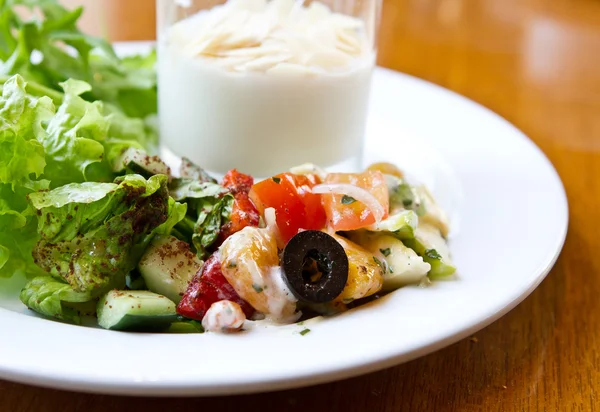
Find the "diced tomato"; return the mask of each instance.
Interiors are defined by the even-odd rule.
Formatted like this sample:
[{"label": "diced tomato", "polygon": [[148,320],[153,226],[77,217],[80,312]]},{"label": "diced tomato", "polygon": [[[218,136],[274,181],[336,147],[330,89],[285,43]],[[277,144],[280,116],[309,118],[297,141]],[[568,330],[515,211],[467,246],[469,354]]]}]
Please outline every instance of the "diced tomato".
[{"label": "diced tomato", "polygon": [[218,246],[230,236],[248,226],[258,226],[260,217],[257,209],[253,203],[250,200],[248,195],[244,193],[235,194],[230,219],[226,224],[221,227],[217,242]]},{"label": "diced tomato", "polygon": [[[359,201],[349,201],[341,202],[344,197],[342,194],[322,194],[322,201],[327,217],[327,223],[334,231],[344,231],[360,229],[371,224],[375,223],[375,218],[369,208]],[[389,195],[386,183],[383,174],[379,171],[369,170],[359,174],[343,173],[334,173],[328,174],[325,180],[324,184],[331,184],[335,183],[350,184],[365,189],[375,197],[384,209],[384,219],[388,216],[389,210]]]},{"label": "diced tomato", "polygon": [[258,226],[260,217],[257,209],[249,199],[248,194],[253,184],[253,177],[239,172],[235,169],[231,169],[223,178],[222,185],[230,191],[234,197],[230,219],[226,224],[221,227],[218,239],[217,238],[216,246],[220,245],[226,239],[233,234],[241,230],[247,226]]},{"label": "diced tomato", "polygon": [[250,191],[250,198],[262,215],[265,209],[271,207],[275,209],[276,215],[276,220],[282,239],[286,244],[300,229],[311,230],[318,230],[324,228],[326,221],[326,216],[321,201],[321,195],[311,193],[311,188],[321,182],[317,175],[297,175],[290,173],[282,173],[255,184]]},{"label": "diced tomato", "polygon": [[243,193],[248,194],[254,182],[253,177],[239,172],[235,169],[232,169],[225,175],[222,181],[222,186],[230,190],[231,193],[235,195],[239,193]]},{"label": "diced tomato", "polygon": [[254,308],[247,302],[240,297],[232,286],[228,283],[223,274],[221,268],[221,263],[217,255],[213,254],[207,260],[200,271],[194,276],[177,308],[177,312],[184,317],[201,321],[205,314],[212,304],[221,300],[228,300],[237,303],[242,309],[248,318],[255,312]]}]

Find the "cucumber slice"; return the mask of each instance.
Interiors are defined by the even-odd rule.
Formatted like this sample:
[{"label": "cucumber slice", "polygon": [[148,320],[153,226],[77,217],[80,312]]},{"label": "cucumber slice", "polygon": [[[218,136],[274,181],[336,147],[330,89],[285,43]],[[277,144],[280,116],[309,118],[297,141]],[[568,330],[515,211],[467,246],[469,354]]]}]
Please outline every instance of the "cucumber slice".
[{"label": "cucumber slice", "polygon": [[119,173],[124,170],[133,173],[139,174],[147,178],[153,175],[162,174],[169,176],[171,175],[169,166],[156,156],[150,156],[143,151],[132,147],[130,147],[118,158],[115,161],[113,165],[113,171]]},{"label": "cucumber slice", "polygon": [[165,296],[177,304],[179,303],[189,284],[193,276],[201,269],[203,262],[192,252],[188,243],[177,239],[173,236],[161,236],[155,236],[139,263],[138,268],[149,290]]},{"label": "cucumber slice", "polygon": [[362,231],[351,232],[350,238],[373,254],[376,259],[384,264],[385,271],[382,291],[387,292],[392,291],[406,285],[418,283],[424,279],[432,267],[420,256],[411,249],[407,247],[398,239],[394,236],[386,232],[378,233]]},{"label": "cucumber slice", "polygon": [[431,265],[431,269],[427,276],[432,279],[445,277],[454,274],[456,269],[450,258],[450,253],[447,245],[438,228],[429,224],[420,224],[418,228],[414,239],[405,240],[404,244],[414,250],[423,260]]},{"label": "cucumber slice", "polygon": [[367,230],[375,232],[390,232],[397,238],[401,240],[410,239],[414,238],[416,229],[419,221],[417,214],[411,210],[405,210],[389,216],[388,218],[379,222],[366,227]]},{"label": "cucumber slice", "polygon": [[114,290],[109,292],[99,300],[97,308],[98,324],[105,329],[125,331],[156,332],[165,330],[174,322],[178,320],[175,303],[164,296],[148,291],[135,291],[131,290],[121,291]]},{"label": "cucumber slice", "polygon": [[197,321],[193,320],[185,320],[179,319],[179,320],[171,324],[169,328],[165,331],[167,333],[186,334],[193,333],[204,333],[204,329],[201,323]]}]

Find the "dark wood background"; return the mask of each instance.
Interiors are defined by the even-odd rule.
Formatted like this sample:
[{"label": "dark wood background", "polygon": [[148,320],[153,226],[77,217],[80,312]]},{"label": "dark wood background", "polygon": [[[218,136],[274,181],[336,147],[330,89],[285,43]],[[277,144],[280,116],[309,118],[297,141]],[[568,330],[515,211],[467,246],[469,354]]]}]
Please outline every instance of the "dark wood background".
[{"label": "dark wood background", "polygon": [[[155,399],[97,396],[57,391],[0,381],[0,411],[68,411],[111,412],[135,410],[155,411],[252,410],[277,411],[551,411],[600,411],[600,174],[600,0],[385,0],[380,41],[379,64],[432,81],[466,96],[498,112],[530,136],[554,163],[566,186],[570,204],[570,225],[567,241],[558,263],[538,289],[515,310],[474,336],[429,356],[396,367],[358,378],[320,386],[268,394],[222,398]],[[111,23],[100,28],[91,21],[90,29],[107,33],[113,40],[146,39],[153,35],[153,0],[90,0],[82,2],[95,9],[105,6]]]}]

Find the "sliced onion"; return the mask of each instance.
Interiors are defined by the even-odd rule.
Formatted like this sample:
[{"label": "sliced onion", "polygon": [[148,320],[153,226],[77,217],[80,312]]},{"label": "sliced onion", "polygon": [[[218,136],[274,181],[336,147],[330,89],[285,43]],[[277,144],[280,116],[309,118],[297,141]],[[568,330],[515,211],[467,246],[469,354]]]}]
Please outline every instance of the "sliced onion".
[{"label": "sliced onion", "polygon": [[284,247],[284,244],[276,220],[276,212],[274,208],[270,207],[264,210],[264,215],[266,227],[269,230],[274,234],[277,244],[280,249]]},{"label": "sliced onion", "polygon": [[374,195],[365,189],[351,184],[335,183],[331,184],[324,184],[316,185],[312,188],[312,192],[316,194],[336,194],[349,196],[362,203],[371,211],[377,223],[379,223],[383,218],[385,214],[384,208]]}]

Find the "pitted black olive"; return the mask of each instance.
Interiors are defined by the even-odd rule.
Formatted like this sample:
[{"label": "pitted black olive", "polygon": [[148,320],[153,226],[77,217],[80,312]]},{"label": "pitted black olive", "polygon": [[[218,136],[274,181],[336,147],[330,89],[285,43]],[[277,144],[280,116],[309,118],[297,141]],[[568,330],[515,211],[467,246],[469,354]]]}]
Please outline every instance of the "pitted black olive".
[{"label": "pitted black olive", "polygon": [[344,249],[333,237],[323,232],[314,230],[308,230],[299,233],[290,239],[283,252],[282,267],[286,282],[291,291],[299,300],[312,303],[321,303],[330,302],[340,295],[346,284],[348,277],[348,259]]}]

